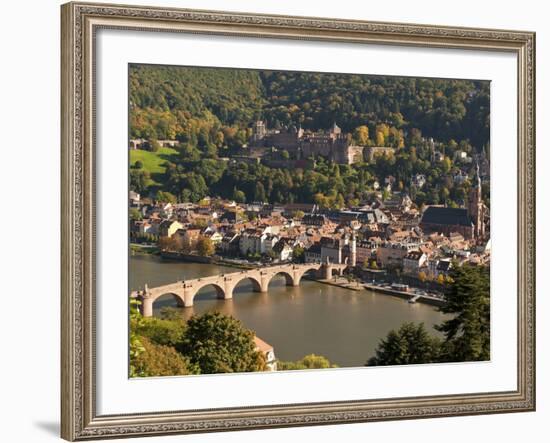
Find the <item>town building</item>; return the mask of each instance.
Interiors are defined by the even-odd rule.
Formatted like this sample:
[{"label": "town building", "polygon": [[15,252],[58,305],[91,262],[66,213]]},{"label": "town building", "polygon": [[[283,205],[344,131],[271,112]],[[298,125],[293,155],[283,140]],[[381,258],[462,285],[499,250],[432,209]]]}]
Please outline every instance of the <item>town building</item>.
[{"label": "town building", "polygon": [[268,371],[277,371],[277,361],[274,350],[273,346],[267,343],[258,337],[254,335],[255,350],[261,353],[265,359],[266,367]]},{"label": "town building", "polygon": [[421,251],[410,251],[407,255],[403,257],[403,272],[408,275],[417,276],[421,269],[425,264],[427,260],[427,255]]},{"label": "town building", "polygon": [[386,242],[381,244],[376,251],[377,262],[382,267],[397,267],[401,268],[403,265],[403,259],[411,251],[419,249],[419,243],[390,242]]},{"label": "town building", "polygon": [[184,226],[180,222],[173,220],[165,220],[160,223],[159,231],[159,235],[163,237],[172,237],[178,230],[183,228]]}]

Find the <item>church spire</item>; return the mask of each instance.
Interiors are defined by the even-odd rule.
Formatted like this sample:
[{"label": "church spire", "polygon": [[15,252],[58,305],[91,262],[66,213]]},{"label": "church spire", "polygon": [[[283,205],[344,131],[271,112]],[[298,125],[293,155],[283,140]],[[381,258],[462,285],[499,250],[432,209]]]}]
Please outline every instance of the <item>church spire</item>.
[{"label": "church spire", "polygon": [[481,183],[480,172],[479,163],[476,159],[476,170],[474,179],[475,183],[475,187],[480,188],[481,188]]}]

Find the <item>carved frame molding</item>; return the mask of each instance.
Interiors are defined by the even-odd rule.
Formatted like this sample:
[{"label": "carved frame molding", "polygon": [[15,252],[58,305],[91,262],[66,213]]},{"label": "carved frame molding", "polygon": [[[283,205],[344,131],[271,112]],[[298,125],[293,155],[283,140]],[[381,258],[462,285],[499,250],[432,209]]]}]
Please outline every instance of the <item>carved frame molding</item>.
[{"label": "carved frame molding", "polygon": [[[62,4],[62,56],[61,61],[62,83],[61,117],[62,161],[61,255],[62,273],[62,342],[61,377],[62,437],[70,441],[114,437],[204,432],[373,421],[527,411],[535,410],[535,34],[530,32],[316,18],[260,15],[256,14],[83,3]],[[94,315],[95,250],[94,93],[94,38],[96,29],[109,28],[158,32],[179,32],[242,36],[454,48],[514,52],[518,58],[518,349],[518,387],[517,391],[458,395],[236,408],[99,416],[95,414]]]}]

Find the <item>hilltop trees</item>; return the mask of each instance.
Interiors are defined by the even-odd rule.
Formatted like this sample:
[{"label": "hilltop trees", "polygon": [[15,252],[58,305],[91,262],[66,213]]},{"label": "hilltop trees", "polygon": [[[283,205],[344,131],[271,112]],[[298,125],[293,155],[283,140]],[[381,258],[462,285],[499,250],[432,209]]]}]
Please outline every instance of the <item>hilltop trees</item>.
[{"label": "hilltop trees", "polygon": [[[459,149],[471,154],[489,144],[489,84],[478,81],[365,76],[359,75],[150,66],[134,66],[130,70],[130,130],[132,138],[144,138],[154,145],[163,139],[177,139],[179,143],[172,154],[157,153],[163,172],[149,170],[149,165],[136,162],[130,173],[130,186],[135,191],[171,201],[196,202],[207,195],[233,199],[240,203],[258,201],[277,203],[318,202],[323,208],[337,208],[368,200],[375,180],[381,183],[390,175],[395,176],[395,189],[409,193],[417,205],[445,203],[452,207],[463,205],[469,186],[468,182],[455,182],[451,179],[459,166],[452,160]],[[379,156],[369,164],[361,162],[336,169],[327,160],[318,156],[300,169],[275,168],[239,161],[237,155],[246,156],[254,122],[260,118],[265,120],[268,127],[284,130],[284,126],[293,125],[314,131],[327,130],[335,121],[355,144],[363,146],[379,145],[395,147],[395,154]],[[440,163],[432,163],[428,137],[433,137],[445,157]],[[425,174],[426,182],[420,189],[411,185],[412,174]],[[280,149],[280,158],[292,158],[292,153]],[[483,197],[489,203],[489,188],[485,187]],[[229,163],[225,157],[235,157]]]},{"label": "hilltop trees", "polygon": [[345,132],[352,133],[356,143],[365,145],[368,141],[392,144],[399,148],[401,130],[418,129],[427,136],[444,141],[469,139],[474,146],[488,145],[489,136],[489,82],[436,79],[426,79],[318,73],[132,65],[130,71],[130,130],[132,138],[144,138],[148,140],[177,139],[205,151],[241,145],[247,142],[253,122],[261,116],[265,119],[270,127],[292,124],[315,130],[329,128],[336,120]]}]

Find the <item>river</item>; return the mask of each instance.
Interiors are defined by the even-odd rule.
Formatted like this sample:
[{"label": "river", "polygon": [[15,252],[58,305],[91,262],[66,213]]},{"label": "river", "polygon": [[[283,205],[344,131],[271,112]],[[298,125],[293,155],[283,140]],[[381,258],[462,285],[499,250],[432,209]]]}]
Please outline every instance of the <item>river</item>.
[{"label": "river", "polygon": [[[421,303],[411,304],[402,299],[369,291],[353,291],[303,279],[299,287],[287,287],[283,277],[275,277],[269,287],[269,293],[252,292],[251,284],[246,280],[235,288],[233,300],[218,300],[213,288],[203,288],[195,298],[194,307],[180,309],[185,320],[192,315],[216,310],[241,320],[246,327],[255,331],[258,336],[273,346],[278,360],[297,360],[308,354],[314,353],[327,357],[332,363],[342,367],[361,366],[372,356],[378,343],[392,329],[397,329],[404,321],[424,322],[428,330],[435,333],[431,327],[446,318],[433,307]],[[153,287],[181,280],[237,271],[236,269],[218,265],[162,261],[159,257],[146,255],[130,256],[130,290],[143,289],[145,284]],[[156,301],[154,307],[155,316],[163,306],[177,306],[172,296],[166,295]]]}]

